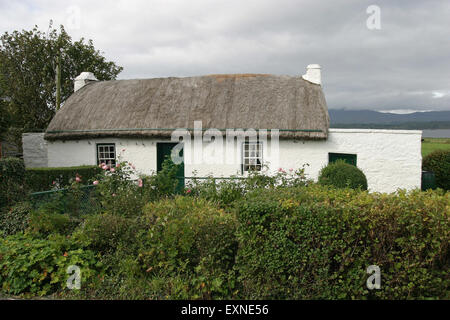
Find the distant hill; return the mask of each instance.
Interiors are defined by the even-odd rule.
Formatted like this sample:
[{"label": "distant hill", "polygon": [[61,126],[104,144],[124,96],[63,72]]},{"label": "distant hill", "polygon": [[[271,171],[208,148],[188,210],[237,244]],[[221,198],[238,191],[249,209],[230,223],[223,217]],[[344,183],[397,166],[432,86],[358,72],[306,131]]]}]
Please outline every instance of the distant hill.
[{"label": "distant hill", "polygon": [[351,127],[356,128],[382,128],[415,129],[450,129],[450,111],[441,111],[419,112],[404,114],[385,113],[368,110],[337,110],[329,109],[330,121],[330,126],[336,128],[347,128]]}]

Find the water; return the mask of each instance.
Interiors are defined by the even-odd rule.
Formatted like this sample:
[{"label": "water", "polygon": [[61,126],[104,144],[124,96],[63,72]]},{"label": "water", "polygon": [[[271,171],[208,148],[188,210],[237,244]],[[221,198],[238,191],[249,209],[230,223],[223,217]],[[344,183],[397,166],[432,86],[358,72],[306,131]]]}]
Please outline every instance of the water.
[{"label": "water", "polygon": [[424,129],[422,135],[423,138],[450,138],[450,129]]}]

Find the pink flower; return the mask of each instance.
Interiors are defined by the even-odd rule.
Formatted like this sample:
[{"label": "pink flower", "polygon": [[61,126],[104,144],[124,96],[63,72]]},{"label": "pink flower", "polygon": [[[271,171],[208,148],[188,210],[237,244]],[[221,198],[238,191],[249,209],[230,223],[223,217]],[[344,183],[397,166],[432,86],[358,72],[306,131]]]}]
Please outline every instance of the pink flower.
[{"label": "pink flower", "polygon": [[81,178],[78,176],[76,176],[75,181],[77,182],[81,182]]},{"label": "pink flower", "polygon": [[98,185],[99,181],[95,180],[97,181],[93,181],[93,185]]},{"label": "pink flower", "polygon": [[117,163],[116,166],[116,168],[120,168],[120,163]]},{"label": "pink flower", "polygon": [[103,165],[102,168],[103,170],[107,170],[109,167],[107,165]]},{"label": "pink flower", "polygon": [[56,183],[56,181],[53,181],[52,184],[55,185]]},{"label": "pink flower", "polygon": [[283,170],[281,167],[277,170],[280,172],[284,171]]},{"label": "pink flower", "polygon": [[115,172],[115,170],[116,169],[112,168],[111,167],[110,172]]},{"label": "pink flower", "polygon": [[114,193],[111,195],[114,197],[117,195]]},{"label": "pink flower", "polygon": [[187,194],[191,193],[191,189],[189,189],[185,191],[187,192],[185,193],[189,193]]},{"label": "pink flower", "polygon": [[292,172],[293,170],[293,168],[290,168],[289,171]]},{"label": "pink flower", "polygon": [[138,185],[139,187],[143,187],[143,183],[142,179],[139,179],[138,181]]}]

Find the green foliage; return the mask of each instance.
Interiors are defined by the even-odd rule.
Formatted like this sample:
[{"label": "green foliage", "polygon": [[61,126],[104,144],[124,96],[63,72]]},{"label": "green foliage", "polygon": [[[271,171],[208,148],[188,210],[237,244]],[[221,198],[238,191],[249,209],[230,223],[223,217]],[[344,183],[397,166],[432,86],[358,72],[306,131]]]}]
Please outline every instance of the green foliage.
[{"label": "green foliage", "polygon": [[[304,188],[289,188],[275,192],[271,190],[259,190],[251,193],[237,206],[239,223],[238,238],[240,243],[237,258],[237,266],[240,276],[238,280],[242,288],[242,295],[247,299],[379,299],[448,298],[448,288],[450,284],[448,263],[450,234],[449,216],[450,212],[450,195],[432,191],[391,194],[368,193],[350,189],[336,189],[315,185]],[[368,291],[365,283],[368,277],[366,270],[369,265],[378,265],[381,269],[382,285],[381,290]]]},{"label": "green foliage", "polygon": [[178,196],[171,200],[167,199],[146,206],[144,212],[147,223],[151,226],[141,239],[142,245],[139,255],[139,261],[146,273],[153,276],[150,282],[156,295],[161,284],[155,279],[163,277],[172,283],[181,279],[189,279],[181,285],[184,289],[182,294],[164,292],[172,298],[202,298],[227,295],[230,291],[232,282],[226,281],[233,267],[237,245],[235,237],[236,221],[234,215],[217,208],[206,200]]},{"label": "green foliage", "polygon": [[75,179],[77,175],[80,177],[82,183],[86,184],[92,181],[102,170],[96,166],[79,166],[77,167],[57,167],[35,168],[27,168],[25,174],[27,187],[33,192],[47,191],[51,189],[68,187]]},{"label": "green foliage", "polygon": [[430,171],[435,173],[437,187],[441,188],[445,190],[450,190],[450,150],[438,150],[431,153],[423,159],[423,163],[422,166],[423,170]]},{"label": "green foliage", "polygon": [[44,237],[53,234],[70,235],[74,230],[80,222],[79,219],[72,217],[67,214],[63,214],[53,211],[48,211],[42,207],[36,211],[32,211],[29,217],[29,221],[28,230],[32,235]]},{"label": "green foliage", "polygon": [[9,209],[5,209],[0,211],[0,231],[3,231],[5,235],[11,235],[16,233],[25,231],[28,226],[29,214],[32,210],[31,205],[27,202],[19,202]]},{"label": "green foliage", "polygon": [[96,187],[96,192],[100,201],[102,208],[105,212],[111,213],[116,215],[129,216],[133,216],[138,215],[142,212],[142,208],[146,202],[144,197],[144,193],[142,189],[142,179],[137,182],[132,180],[132,177],[135,176],[135,171],[129,163],[125,162],[120,162],[115,167],[111,167],[104,165],[100,165],[103,169],[102,173],[98,174],[95,183],[98,183]]},{"label": "green foliage", "polygon": [[163,162],[161,171],[154,175],[148,176],[143,176],[136,181],[132,180],[138,175],[132,164],[124,161],[119,163],[113,168],[102,164],[103,172],[97,176],[96,186],[98,196],[101,200],[101,204],[104,211],[111,213],[129,217],[139,215],[142,211],[143,206],[150,201],[155,201],[164,197],[171,197],[177,193],[178,185],[178,180],[175,176],[179,167],[169,160]]},{"label": "green foliage", "polygon": [[268,176],[267,172],[255,171],[250,171],[246,178],[232,176],[231,179],[218,179],[211,177],[205,180],[195,179],[188,183],[185,192],[186,195],[200,197],[216,203],[220,206],[224,208],[231,205],[236,201],[240,200],[248,192],[255,189],[295,187],[308,185],[311,182],[306,179],[305,172],[305,167],[296,170],[290,169],[287,171],[281,168],[274,174]]},{"label": "green foliage", "polygon": [[89,244],[89,248],[102,254],[110,254],[115,252],[118,248],[122,247],[129,251],[136,245],[136,237],[138,232],[143,225],[139,223],[139,219],[135,218],[127,218],[122,216],[109,213],[104,213],[102,214],[97,214],[87,217],[83,223],[75,233],[74,237],[85,239]]},{"label": "green foliage", "polygon": [[102,266],[99,262],[97,254],[92,251],[84,249],[84,243],[78,243],[64,237],[56,236],[46,239],[36,239],[30,236],[31,235],[18,234],[0,239],[0,280],[2,291],[8,294],[16,295],[20,294],[45,295],[51,294],[57,290],[64,290],[66,286],[66,282],[69,276],[66,272],[69,265],[77,265],[81,270],[81,286],[90,281],[102,271]]},{"label": "green foliage", "polygon": [[148,199],[154,200],[159,199],[163,197],[170,197],[178,193],[179,185],[179,181],[177,178],[177,174],[180,165],[175,165],[169,157],[163,161],[162,165],[162,169],[156,174],[142,178],[145,186],[145,190]]},{"label": "green foliage", "polygon": [[23,199],[25,192],[24,188],[25,168],[23,160],[16,158],[4,158],[0,160],[0,209],[4,207],[9,206],[15,203],[15,202]]},{"label": "green foliage", "polygon": [[320,170],[318,182],[322,185],[330,185],[339,188],[349,188],[367,190],[367,180],[364,174],[360,169],[355,166],[348,164],[344,160],[339,160],[329,164],[325,167]]},{"label": "green foliage", "polygon": [[1,141],[9,126],[10,122],[10,116],[7,109],[7,103],[3,100],[3,96],[0,90],[0,141]]},{"label": "green foliage", "polygon": [[59,30],[53,28],[51,21],[49,27],[45,32],[40,31],[37,26],[30,30],[6,32],[0,37],[0,91],[3,97],[8,97],[8,109],[11,121],[11,125],[17,129],[17,140],[20,140],[21,133],[45,129],[52,118],[56,109],[55,85],[57,57],[61,55],[61,101],[65,101],[73,92],[73,79],[84,71],[92,71],[99,80],[114,80],[123,68],[118,66],[113,62],[107,61],[100,51],[95,49],[92,40],[86,41],[82,38],[74,42],[61,25]]}]

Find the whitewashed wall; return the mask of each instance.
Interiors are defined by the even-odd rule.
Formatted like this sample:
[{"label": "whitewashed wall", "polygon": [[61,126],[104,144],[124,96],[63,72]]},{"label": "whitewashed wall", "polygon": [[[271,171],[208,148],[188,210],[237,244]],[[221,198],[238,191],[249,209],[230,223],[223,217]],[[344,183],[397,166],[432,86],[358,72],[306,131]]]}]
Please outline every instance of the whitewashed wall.
[{"label": "whitewashed wall", "polygon": [[[330,129],[328,141],[306,141],[280,140],[278,147],[279,153],[274,152],[276,148],[270,142],[264,145],[264,162],[269,164],[269,171],[274,172],[280,168],[287,170],[300,168],[305,164],[310,164],[306,168],[306,172],[310,178],[317,179],[320,169],[328,163],[328,152],[357,154],[357,164],[367,176],[370,191],[392,192],[400,188],[409,189],[420,188],[421,182],[421,131],[401,130],[343,129]],[[118,155],[121,159],[132,162],[140,173],[150,174],[156,170],[156,143],[164,140],[157,139],[103,139],[57,142],[48,142],[48,165],[52,167],[63,166],[91,165],[96,164],[96,143],[115,143]],[[185,176],[192,176],[195,170],[197,176],[205,176],[210,175],[221,177],[240,174],[241,145],[236,143],[234,145],[224,143],[223,154],[217,154],[211,159],[211,153],[207,152],[212,143],[203,142],[202,153],[191,151],[191,163],[186,158],[185,171]],[[198,157],[208,154],[211,161],[202,164]],[[234,151],[234,161],[230,161],[230,151]],[[185,156],[189,158],[189,151],[185,149]],[[194,148],[194,143],[189,147]]]}]

